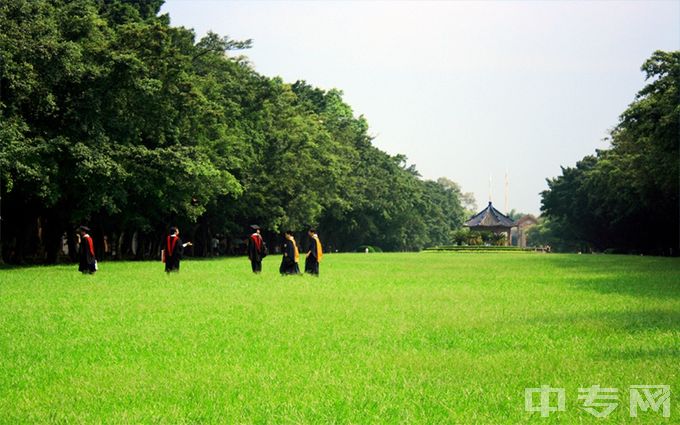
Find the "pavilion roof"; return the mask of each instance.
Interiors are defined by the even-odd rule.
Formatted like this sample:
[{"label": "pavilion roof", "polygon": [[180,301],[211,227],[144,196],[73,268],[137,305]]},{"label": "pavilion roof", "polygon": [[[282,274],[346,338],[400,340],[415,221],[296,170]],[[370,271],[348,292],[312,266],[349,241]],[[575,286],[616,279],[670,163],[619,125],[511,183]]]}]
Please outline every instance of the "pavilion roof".
[{"label": "pavilion roof", "polygon": [[488,206],[483,210],[471,217],[468,221],[464,223],[464,226],[471,227],[482,228],[486,227],[491,228],[496,228],[503,227],[508,228],[516,226],[516,223],[511,219],[493,207],[492,202],[489,202]]}]

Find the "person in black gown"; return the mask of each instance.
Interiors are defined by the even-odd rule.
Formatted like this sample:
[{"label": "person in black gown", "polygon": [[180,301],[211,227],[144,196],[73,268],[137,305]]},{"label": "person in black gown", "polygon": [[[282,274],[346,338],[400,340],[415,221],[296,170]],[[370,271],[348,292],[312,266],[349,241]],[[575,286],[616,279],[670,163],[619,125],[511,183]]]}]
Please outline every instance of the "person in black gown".
[{"label": "person in black gown", "polygon": [[257,274],[261,272],[262,268],[262,260],[267,254],[266,245],[261,235],[259,225],[251,225],[250,227],[254,232],[248,237],[248,246],[247,250],[249,259],[251,262],[252,271]]},{"label": "person in black gown", "polygon": [[293,236],[293,232],[289,230],[284,233],[285,240],[283,248],[283,253],[282,262],[280,268],[280,273],[283,275],[295,275],[300,274],[299,264],[299,252],[297,245]]},{"label": "person in black gown", "polygon": [[315,229],[311,228],[308,232],[308,235],[310,239],[309,249],[307,253],[305,264],[305,272],[311,274],[315,276],[319,276],[319,264],[323,256],[322,248],[321,243]]},{"label": "person in black gown", "polygon": [[78,229],[80,235],[79,258],[79,271],[85,274],[94,274],[97,270],[97,264],[95,254],[93,241],[89,233],[89,228],[85,226],[80,226]]},{"label": "person in black gown", "polygon": [[192,242],[183,243],[179,235],[179,229],[176,227],[171,227],[165,242],[164,253],[165,271],[169,273],[172,272],[178,272],[180,268],[180,262],[182,258],[185,246],[191,246]]}]

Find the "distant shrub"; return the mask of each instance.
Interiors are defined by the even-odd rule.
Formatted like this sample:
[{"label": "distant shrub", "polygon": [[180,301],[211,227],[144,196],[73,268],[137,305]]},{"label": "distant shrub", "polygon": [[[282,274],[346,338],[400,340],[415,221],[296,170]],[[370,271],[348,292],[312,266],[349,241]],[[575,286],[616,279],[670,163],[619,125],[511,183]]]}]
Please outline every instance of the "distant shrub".
[{"label": "distant shrub", "polygon": [[514,246],[454,246],[448,245],[450,246],[439,246],[435,247],[427,248],[423,251],[430,252],[531,252],[535,250],[532,248],[521,248]]},{"label": "distant shrub", "polygon": [[459,229],[452,233],[452,237],[451,238],[453,242],[457,245],[464,245],[468,244],[468,240],[470,236],[470,233],[469,228],[461,228],[463,229]]},{"label": "distant shrub", "polygon": [[476,246],[482,245],[484,242],[483,238],[481,234],[477,232],[470,232],[466,241],[467,245]]}]

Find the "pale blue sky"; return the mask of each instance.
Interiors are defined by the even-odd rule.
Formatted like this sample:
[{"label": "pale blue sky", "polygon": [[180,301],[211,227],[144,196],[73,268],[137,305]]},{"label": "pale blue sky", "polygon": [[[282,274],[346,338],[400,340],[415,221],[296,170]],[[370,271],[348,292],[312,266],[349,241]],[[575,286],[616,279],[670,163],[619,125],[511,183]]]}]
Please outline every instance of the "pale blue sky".
[{"label": "pale blue sky", "polygon": [[389,153],[405,153],[425,178],[448,177],[475,194],[479,208],[488,202],[490,173],[493,177],[493,202],[504,211],[504,175],[507,167],[510,184],[509,208],[532,213],[540,212],[540,191],[548,187],[544,178],[560,175],[560,165],[571,166],[585,155],[608,146],[604,139],[645,81],[639,67],[656,49],[675,50],[680,48],[680,1],[525,1],[521,2],[405,1],[235,1],[167,0],[161,12],[170,14],[172,24],[196,29],[199,38],[209,30],[238,39],[253,38],[255,47],[245,52],[258,72],[270,76],[279,76],[291,83],[301,78],[323,89],[340,88],[357,115],[365,115],[376,145]]}]

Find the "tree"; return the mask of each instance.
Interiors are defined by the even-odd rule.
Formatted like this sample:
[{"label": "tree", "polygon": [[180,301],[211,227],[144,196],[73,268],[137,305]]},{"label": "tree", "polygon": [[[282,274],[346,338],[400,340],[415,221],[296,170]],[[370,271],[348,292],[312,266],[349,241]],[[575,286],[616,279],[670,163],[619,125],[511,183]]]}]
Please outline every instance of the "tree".
[{"label": "tree", "polygon": [[680,224],[678,172],[680,168],[678,128],[680,128],[680,110],[677,106],[680,86],[680,52],[657,52],[641,66],[649,82],[637,95],[634,101],[620,117],[618,124],[611,133],[611,148],[586,157],[573,167],[562,168],[562,176],[548,180],[549,189],[543,192],[542,209],[553,223],[559,223],[559,229],[564,231],[563,237],[575,244],[585,243],[597,250],[612,249],[628,252],[671,253],[677,255],[680,247]]},{"label": "tree", "polygon": [[85,222],[93,228],[98,253],[105,234],[116,247],[118,257],[128,255],[132,237],[137,241],[137,259],[157,255],[161,236],[169,225],[179,225],[193,241],[196,255],[207,254],[207,242],[217,233],[240,237],[246,225],[255,222],[268,229],[267,238],[286,228],[300,229],[318,224],[328,247],[350,251],[364,243],[392,250],[416,250],[430,244],[448,241],[462,219],[461,199],[466,197],[453,181],[428,182],[400,155],[391,156],[372,145],[367,119],[355,116],[338,89],[324,91],[301,81],[291,84],[257,74],[239,51],[251,47],[251,40],[238,41],[211,33],[197,41],[193,30],[171,27],[168,15],[159,15],[161,0],[34,0],[19,0],[0,4],[0,158],[4,211],[2,256],[13,261],[55,261],[63,234],[72,235],[75,226]]}]

